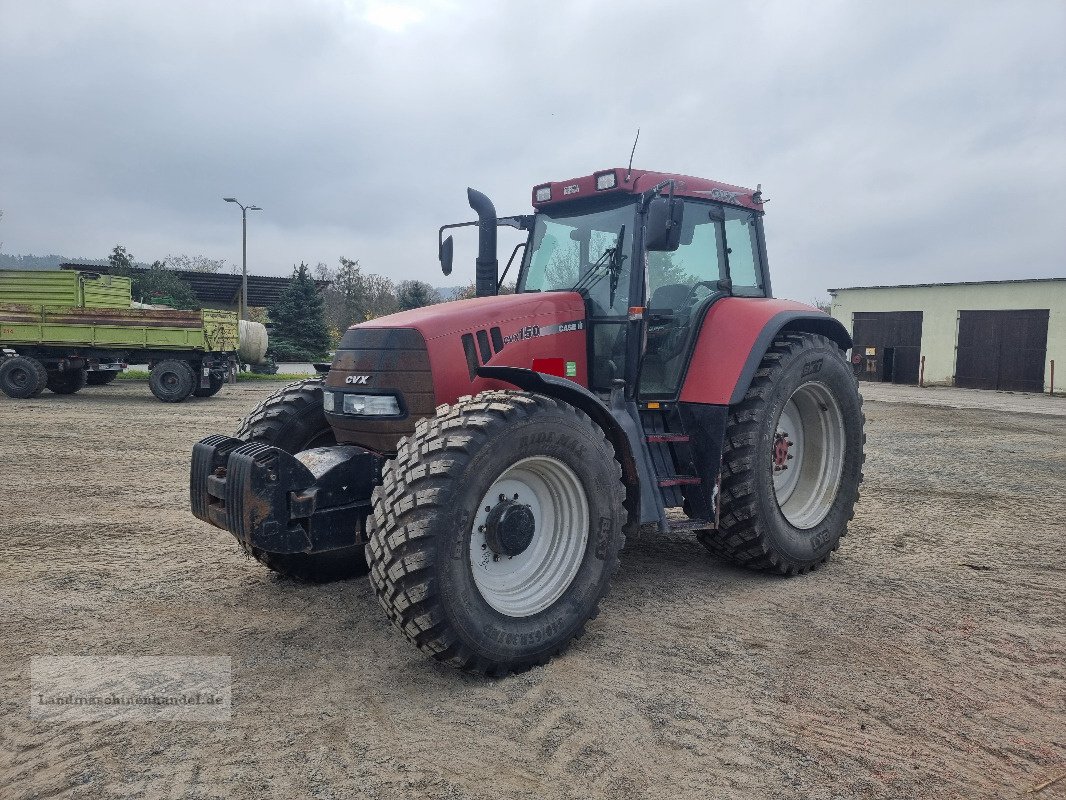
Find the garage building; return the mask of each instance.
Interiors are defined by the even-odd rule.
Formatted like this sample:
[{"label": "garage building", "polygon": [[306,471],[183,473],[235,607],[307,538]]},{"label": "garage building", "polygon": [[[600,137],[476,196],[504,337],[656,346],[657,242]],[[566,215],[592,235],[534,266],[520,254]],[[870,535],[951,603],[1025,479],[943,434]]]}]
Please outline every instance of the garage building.
[{"label": "garage building", "polygon": [[1052,361],[1056,362],[1055,391],[1060,393],[1066,380],[1066,278],[836,288],[828,290],[832,297],[831,314],[850,330],[855,344],[851,358],[861,380],[918,384],[922,371],[921,358],[925,357],[924,384],[1045,393],[1051,389]]}]

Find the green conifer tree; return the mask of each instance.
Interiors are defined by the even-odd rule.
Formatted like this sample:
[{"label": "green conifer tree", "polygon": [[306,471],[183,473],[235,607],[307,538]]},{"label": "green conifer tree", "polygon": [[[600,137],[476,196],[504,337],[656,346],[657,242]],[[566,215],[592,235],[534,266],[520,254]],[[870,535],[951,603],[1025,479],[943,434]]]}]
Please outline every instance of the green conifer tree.
[{"label": "green conifer tree", "polygon": [[301,262],[294,270],[291,280],[276,305],[270,309],[270,319],[272,323],[270,351],[276,361],[313,361],[326,359],[330,344],[329,330],[324,317],[324,302],[306,264]]}]

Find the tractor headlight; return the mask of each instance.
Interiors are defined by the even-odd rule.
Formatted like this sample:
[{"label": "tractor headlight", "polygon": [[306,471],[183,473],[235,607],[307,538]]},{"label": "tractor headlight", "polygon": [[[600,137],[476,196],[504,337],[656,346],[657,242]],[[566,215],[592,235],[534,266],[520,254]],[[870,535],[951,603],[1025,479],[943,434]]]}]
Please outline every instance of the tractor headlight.
[{"label": "tractor headlight", "polygon": [[551,198],[551,185],[546,186],[542,186],[535,189],[535,202],[548,202]]},{"label": "tractor headlight", "polygon": [[343,394],[343,414],[367,416],[398,416],[401,412],[397,398],[392,395],[377,395]]},{"label": "tractor headlight", "polygon": [[327,391],[323,391],[323,407],[324,411],[332,413],[335,407],[335,396],[333,392]]}]

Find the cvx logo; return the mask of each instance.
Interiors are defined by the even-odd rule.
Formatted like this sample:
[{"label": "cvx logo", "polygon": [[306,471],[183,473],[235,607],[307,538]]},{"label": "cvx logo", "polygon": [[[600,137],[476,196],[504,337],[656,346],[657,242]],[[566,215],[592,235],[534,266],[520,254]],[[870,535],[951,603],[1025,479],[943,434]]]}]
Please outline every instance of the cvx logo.
[{"label": "cvx logo", "polygon": [[711,199],[723,202],[731,203],[735,204],[739,202],[739,192],[723,190],[724,189],[717,188],[710,190],[697,190],[696,193],[708,195]]},{"label": "cvx logo", "polygon": [[368,383],[370,376],[368,375],[350,375],[345,378],[346,384],[366,385]]},{"label": "cvx logo", "polygon": [[738,203],[738,192],[731,192],[716,188],[716,189],[710,191],[710,198],[724,202],[733,203]]}]

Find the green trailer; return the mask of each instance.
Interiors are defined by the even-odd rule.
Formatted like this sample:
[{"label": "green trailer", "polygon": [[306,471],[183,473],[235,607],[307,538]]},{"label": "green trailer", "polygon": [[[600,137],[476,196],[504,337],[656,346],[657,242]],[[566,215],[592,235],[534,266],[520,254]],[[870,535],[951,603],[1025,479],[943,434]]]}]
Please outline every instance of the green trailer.
[{"label": "green trailer", "polygon": [[132,307],[128,278],[75,271],[24,271],[0,270],[0,389],[11,398],[37,397],[45,387],[57,394],[72,394],[87,385],[108,384],[129,361],[149,364],[151,392],[163,402],[179,402],[192,395],[203,397],[214,396],[237,367],[241,328],[235,313],[210,309],[198,311]]}]

